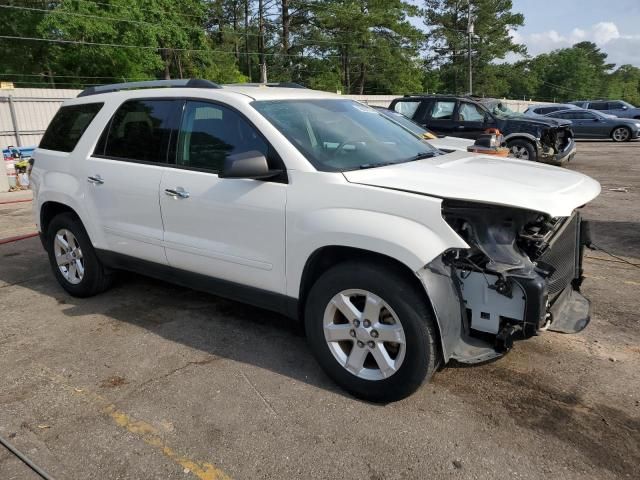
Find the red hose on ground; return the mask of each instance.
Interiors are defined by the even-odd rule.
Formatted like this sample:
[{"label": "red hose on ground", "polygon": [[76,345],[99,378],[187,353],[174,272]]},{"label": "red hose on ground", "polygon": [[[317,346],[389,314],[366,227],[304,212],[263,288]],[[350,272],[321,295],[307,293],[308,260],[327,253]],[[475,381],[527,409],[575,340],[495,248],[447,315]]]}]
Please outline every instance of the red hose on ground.
[{"label": "red hose on ground", "polygon": [[0,245],[9,243],[34,237],[39,235],[38,231],[33,233],[28,234],[0,239]]},{"label": "red hose on ground", "polygon": [[1,201],[0,200],[0,205],[11,204],[15,203],[30,202],[33,200],[31,199],[22,199],[20,200]]}]

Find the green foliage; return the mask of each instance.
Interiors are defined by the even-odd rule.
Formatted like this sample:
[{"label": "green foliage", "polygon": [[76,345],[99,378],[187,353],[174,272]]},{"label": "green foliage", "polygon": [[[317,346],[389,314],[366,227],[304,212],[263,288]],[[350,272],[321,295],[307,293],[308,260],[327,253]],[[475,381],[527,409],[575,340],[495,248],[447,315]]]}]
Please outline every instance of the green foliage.
[{"label": "green foliage", "polygon": [[29,7],[38,10],[5,9],[8,21],[17,36],[26,36],[24,32],[30,32],[35,37],[80,43],[4,42],[0,47],[5,71],[29,74],[40,73],[43,79],[15,78],[28,82],[45,80],[54,86],[58,83],[66,88],[94,83],[155,78],[205,77],[219,81],[238,81],[244,78],[238,71],[232,51],[224,45],[216,46],[203,27],[206,19],[206,3],[200,0],[183,0],[176,2],[169,0],[103,0],[97,3],[84,0],[61,0],[54,2],[28,2]]},{"label": "green foliage", "polygon": [[468,92],[468,38],[467,31],[470,13],[475,22],[471,45],[475,82],[482,91],[494,88],[496,79],[493,73],[493,60],[504,58],[507,53],[525,53],[525,48],[513,42],[508,31],[524,24],[524,18],[522,14],[512,12],[512,0],[473,0],[470,8],[467,0],[425,0],[424,16],[426,25],[429,30],[428,45],[434,53],[429,59],[431,68],[437,68],[446,92],[461,93]]},{"label": "green foliage", "polygon": [[[523,46],[514,43],[510,32],[525,24],[522,14],[513,11],[512,0],[470,0],[445,0],[349,0],[88,0],[10,0],[0,5],[4,35],[57,40],[61,43],[27,40],[1,40],[2,80],[11,80],[19,86],[48,86],[77,89],[90,84],[158,78],[204,78],[223,83],[258,81],[266,72],[268,81],[294,81],[316,89],[346,93],[399,94],[421,91],[463,93],[468,91],[468,23],[470,13],[475,22],[472,44],[474,95],[561,101],[597,97],[620,98],[640,105],[640,69],[629,65],[616,67],[607,62],[607,55],[590,41],[530,58]],[[498,63],[512,53],[524,58],[514,63]],[[425,30],[415,27],[415,18],[424,18]]]}]

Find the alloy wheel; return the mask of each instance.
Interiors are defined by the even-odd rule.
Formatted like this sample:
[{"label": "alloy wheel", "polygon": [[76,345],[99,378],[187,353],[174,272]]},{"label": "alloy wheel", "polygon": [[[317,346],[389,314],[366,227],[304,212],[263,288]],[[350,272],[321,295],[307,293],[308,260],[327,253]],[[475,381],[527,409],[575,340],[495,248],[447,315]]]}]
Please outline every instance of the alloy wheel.
[{"label": "alloy wheel", "polygon": [[76,285],[82,281],[85,272],[83,254],[77,239],[73,233],[67,229],[59,229],[55,236],[53,244],[54,254],[58,268],[63,277],[70,283]]},{"label": "alloy wheel", "polygon": [[522,146],[515,145],[510,148],[510,155],[518,159],[529,160],[529,153],[527,149],[523,146]]},{"label": "alloy wheel", "polygon": [[622,142],[627,140],[629,136],[629,131],[624,127],[620,127],[616,129],[615,129],[612,136],[614,140],[618,142]]},{"label": "alloy wheel", "polygon": [[357,289],[343,290],[335,295],[327,305],[323,319],[324,336],[328,346],[335,359],[348,371],[357,377],[367,380],[383,380],[397,372],[404,361],[406,350],[406,342],[405,333],[399,318],[393,310],[383,299],[369,291]]}]

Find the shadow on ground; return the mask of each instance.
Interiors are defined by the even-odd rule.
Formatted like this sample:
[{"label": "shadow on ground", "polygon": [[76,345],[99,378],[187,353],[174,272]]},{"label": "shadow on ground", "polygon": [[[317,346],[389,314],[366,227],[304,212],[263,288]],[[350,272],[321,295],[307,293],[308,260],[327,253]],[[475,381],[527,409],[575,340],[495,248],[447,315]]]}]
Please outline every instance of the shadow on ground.
[{"label": "shadow on ground", "polygon": [[624,222],[610,221],[590,220],[592,240],[595,244],[616,255],[638,258],[640,258],[640,223],[636,222]]}]

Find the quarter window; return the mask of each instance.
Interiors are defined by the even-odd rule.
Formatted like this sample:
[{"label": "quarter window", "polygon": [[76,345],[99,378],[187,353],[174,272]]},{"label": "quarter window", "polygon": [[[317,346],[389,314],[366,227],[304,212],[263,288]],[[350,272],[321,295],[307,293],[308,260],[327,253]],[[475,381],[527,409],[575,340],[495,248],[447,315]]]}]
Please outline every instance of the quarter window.
[{"label": "quarter window", "polygon": [[60,108],[49,125],[39,145],[39,148],[64,152],[72,152],[85,131],[102,107],[104,103],[90,103],[87,104],[64,106]]},{"label": "quarter window", "polygon": [[206,102],[188,101],[185,108],[178,138],[177,155],[177,164],[181,166],[219,172],[228,156],[252,151],[260,152],[267,157],[269,149],[267,143],[247,121],[233,110],[222,106]]},{"label": "quarter window", "polygon": [[431,119],[449,120],[453,119],[453,113],[455,106],[455,101],[435,101],[434,104],[431,115]]},{"label": "quarter window", "polygon": [[104,149],[105,156],[131,160],[159,163],[166,163],[168,149],[172,126],[172,120],[175,116],[177,102],[173,100],[136,100],[126,102],[118,109],[99,143],[96,149],[96,154],[102,154],[101,150]]},{"label": "quarter window", "polygon": [[414,100],[402,100],[397,102],[394,106],[394,110],[399,113],[400,113],[409,118],[413,118],[420,104],[420,101]]},{"label": "quarter window", "polygon": [[590,104],[590,108],[596,110],[607,110],[608,108],[607,102],[593,102]]}]

